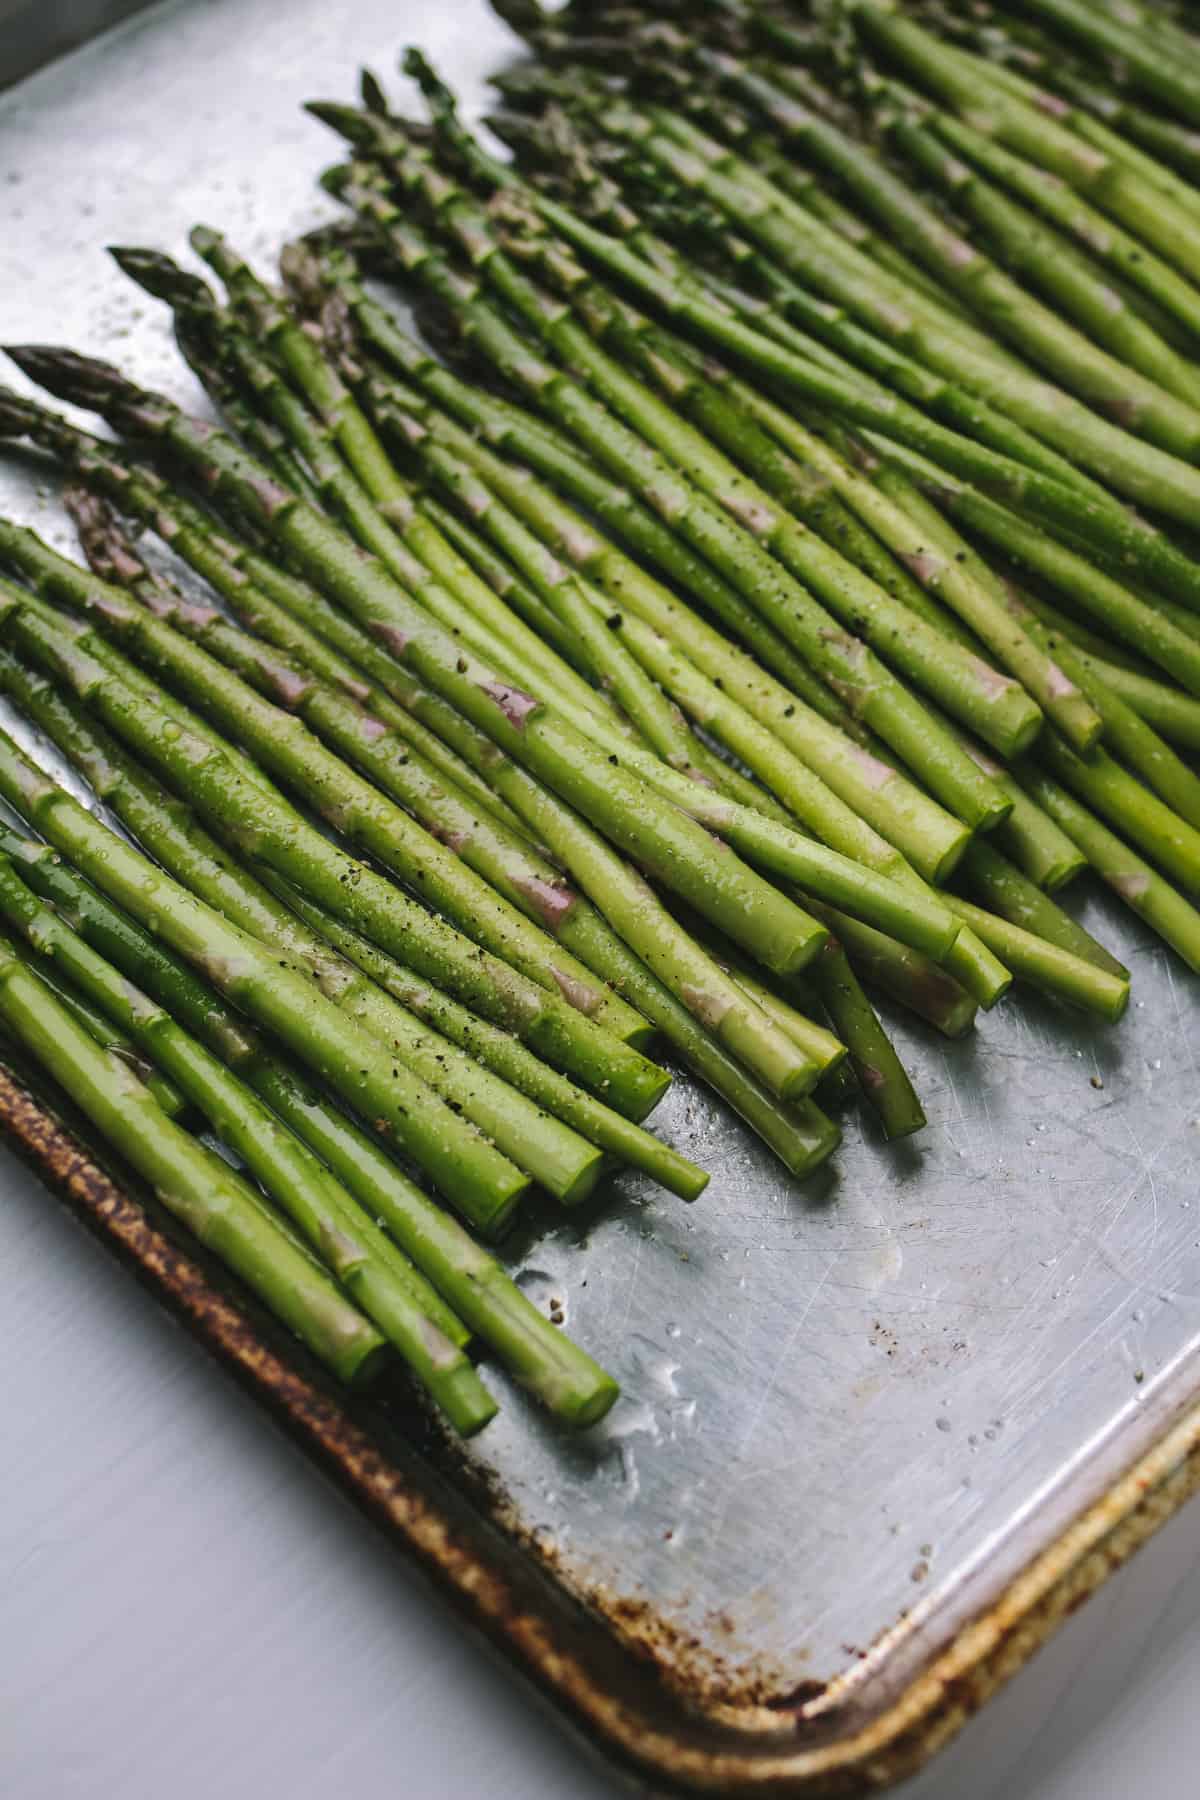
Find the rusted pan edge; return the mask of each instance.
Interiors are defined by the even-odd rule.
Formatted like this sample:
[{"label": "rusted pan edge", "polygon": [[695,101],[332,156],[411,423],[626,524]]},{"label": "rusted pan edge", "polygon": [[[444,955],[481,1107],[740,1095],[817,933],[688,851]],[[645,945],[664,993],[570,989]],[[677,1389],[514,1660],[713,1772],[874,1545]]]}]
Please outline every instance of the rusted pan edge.
[{"label": "rusted pan edge", "polygon": [[888,1709],[868,1719],[834,1710],[812,1725],[753,1712],[740,1731],[687,1711],[646,1665],[635,1662],[595,1617],[588,1615],[471,1508],[417,1453],[382,1441],[342,1398],[301,1369],[299,1360],[212,1281],[200,1262],[152,1223],[140,1203],[97,1164],[89,1150],[0,1062],[0,1132],[10,1144],[269,1412],[297,1443],[422,1570],[467,1619],[595,1745],[665,1793],[685,1791],[768,1797],[848,1795],[877,1791],[909,1775],[947,1742],[1089,1596],[1200,1488],[1200,1404],[1189,1409],[1098,1503],[1093,1504],[933,1661]]}]

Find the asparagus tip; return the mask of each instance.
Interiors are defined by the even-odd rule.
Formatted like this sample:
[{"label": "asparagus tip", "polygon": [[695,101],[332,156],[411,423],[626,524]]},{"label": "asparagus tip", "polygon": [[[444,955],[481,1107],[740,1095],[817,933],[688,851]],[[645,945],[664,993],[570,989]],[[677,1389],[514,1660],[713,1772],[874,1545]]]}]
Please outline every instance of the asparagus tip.
[{"label": "asparagus tip", "polygon": [[194,251],[203,258],[208,258],[212,253],[223,245],[223,236],[217,229],[198,222],[189,230],[189,243]]},{"label": "asparagus tip", "polygon": [[4,352],[27,376],[60,398],[94,408],[101,408],[116,397],[137,392],[134,385],[113,365],[101,359],[89,357],[60,346],[26,344],[3,346]]},{"label": "asparagus tip", "polygon": [[359,84],[360,94],[364,106],[368,111],[386,117],[390,110],[386,93],[379,79],[371,69],[365,67],[360,70]]},{"label": "asparagus tip", "polygon": [[311,100],[304,103],[304,110],[322,123],[328,126],[353,144],[364,144],[370,140],[369,122],[363,112],[346,103],[322,100]]},{"label": "asparagus tip", "polygon": [[211,310],[216,304],[212,291],[202,278],[184,269],[165,253],[142,246],[109,245],[108,251],[122,271],[145,291],[174,305],[182,304],[197,305]]}]

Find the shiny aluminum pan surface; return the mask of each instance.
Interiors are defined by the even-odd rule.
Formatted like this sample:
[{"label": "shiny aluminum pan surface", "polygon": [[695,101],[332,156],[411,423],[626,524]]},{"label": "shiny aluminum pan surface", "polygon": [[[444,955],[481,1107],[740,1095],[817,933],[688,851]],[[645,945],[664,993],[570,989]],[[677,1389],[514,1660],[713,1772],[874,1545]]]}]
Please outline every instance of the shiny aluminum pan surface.
[{"label": "shiny aluminum pan surface", "polygon": [[[580,1216],[545,1212],[508,1253],[530,1293],[563,1306],[570,1330],[621,1379],[625,1397],[601,1428],[566,1443],[489,1369],[506,1403],[499,1419],[463,1453],[409,1452],[368,1414],[325,1456],[361,1494],[365,1458],[413,1495],[436,1473],[433,1521],[483,1517],[469,1580],[432,1539],[416,1548],[481,1606],[487,1582],[512,1582],[532,1594],[489,1628],[616,1747],[692,1785],[846,1789],[899,1774],[990,1686],[999,1633],[1017,1661],[1039,1635],[1030,1607],[1101,1571],[1075,1552],[1136,1537],[1135,1502],[1149,1490],[1177,1498],[1190,1484],[1200,1384],[1200,986],[1126,915],[1081,892],[1074,904],[1134,971],[1134,1001],[1125,1023],[1108,1030],[1027,995],[1012,998],[960,1044],[895,1021],[931,1122],[919,1139],[889,1147],[853,1116],[834,1168],[798,1187],[709,1096],[680,1076],[655,1126],[714,1173],[708,1192],[690,1209],[626,1177]],[[200,218],[223,227],[265,270],[285,237],[330,215],[313,179],[339,149],[299,108],[305,97],[352,95],[359,60],[390,78],[402,41],[419,39],[472,107],[513,42],[476,0],[404,12],[378,3],[337,10],[310,0],[187,0],[151,10],[0,98],[0,328],[5,339],[56,340],[116,359],[138,378],[199,404],[160,310],[121,277],[102,250],[107,242],[149,242],[185,255],[187,227]],[[1,458],[0,508],[69,543],[47,474]],[[259,1324],[264,1359],[286,1369],[292,1355]],[[251,1376],[286,1414],[289,1404],[259,1371]]]}]

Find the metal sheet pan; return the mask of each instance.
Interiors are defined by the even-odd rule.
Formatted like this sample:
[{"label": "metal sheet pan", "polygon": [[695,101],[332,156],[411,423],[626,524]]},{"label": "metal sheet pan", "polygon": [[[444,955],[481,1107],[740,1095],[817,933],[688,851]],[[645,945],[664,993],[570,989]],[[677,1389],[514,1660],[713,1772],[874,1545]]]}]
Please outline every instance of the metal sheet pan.
[{"label": "metal sheet pan", "polygon": [[[1134,969],[1135,1003],[1121,1027],[1109,1032],[1028,996],[1010,1001],[961,1044],[896,1023],[931,1119],[920,1141],[889,1148],[853,1119],[834,1170],[797,1187],[718,1105],[680,1077],[656,1125],[714,1171],[709,1192],[690,1210],[627,1178],[570,1221],[547,1212],[508,1251],[530,1292],[563,1303],[571,1330],[612,1365],[625,1397],[600,1429],[567,1443],[508,1390],[502,1417],[462,1453],[395,1409],[347,1408],[255,1314],[247,1327],[223,1287],[140,1215],[140,1200],[95,1171],[16,1082],[0,1089],[6,1128],[312,1448],[538,1680],[612,1749],[673,1783],[738,1791],[852,1791],[896,1779],[943,1737],[1192,1485],[1200,1440],[1200,989],[1137,924],[1089,898],[1089,919]],[[266,264],[284,237],[327,214],[312,182],[332,143],[298,108],[306,96],[351,93],[358,59],[389,73],[402,38],[420,39],[472,104],[511,43],[475,0],[412,11],[369,3],[344,12],[309,0],[185,0],[151,10],[0,98],[0,326],[5,338],[53,338],[108,355],[194,405],[162,316],[104,257],[105,242],[146,240],[182,252],[189,224],[208,218]],[[0,460],[0,507],[68,542],[45,475]]]}]

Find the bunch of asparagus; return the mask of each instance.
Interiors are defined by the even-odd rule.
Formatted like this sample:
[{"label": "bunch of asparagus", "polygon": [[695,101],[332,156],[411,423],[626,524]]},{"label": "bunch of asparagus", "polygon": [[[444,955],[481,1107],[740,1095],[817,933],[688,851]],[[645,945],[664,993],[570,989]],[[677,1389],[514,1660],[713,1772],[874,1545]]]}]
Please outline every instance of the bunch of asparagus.
[{"label": "bunch of asparagus", "polygon": [[[465,1347],[476,1336],[563,1419],[587,1425],[612,1405],[616,1384],[535,1309],[471,1235],[499,1237],[532,1185],[573,1206],[622,1164],[693,1201],[707,1177],[643,1126],[669,1078],[646,1054],[654,1039],[725,1100],[798,1178],[827,1160],[840,1138],[830,1114],[857,1094],[892,1138],[923,1126],[922,1106],[868,991],[956,1037],[1020,979],[1110,1022],[1127,1006],[1129,973],[1053,896],[1089,867],[1196,971],[1200,962],[1200,569],[1189,527],[1200,492],[1200,201],[1190,129],[1200,123],[1200,46],[1167,10],[1031,0],[1019,10],[855,2],[808,11],[721,0],[696,20],[615,0],[575,0],[555,15],[513,0],[501,8],[535,53],[497,78],[503,104],[487,121],[513,155],[493,157],[418,51],[406,55],[430,115],[410,122],[367,75],[360,104],[311,103],[353,152],[324,178],[348,216],[283,250],[276,288],[208,227],[191,240],[221,289],[151,248],[114,249],[123,271],[171,308],[178,346],[222,418],[219,426],[87,356],[37,345],[8,351],[29,378],[112,428],[95,436],[27,392],[0,392],[0,436],[36,446],[61,469],[87,568],[0,521],[0,691],[92,788],[118,833],[0,735],[0,795],[25,825],[0,833],[0,1018],[165,1200],[345,1380],[373,1372],[393,1349],[463,1432],[495,1411]],[[366,276],[416,297],[422,343]],[[237,1156],[239,1173],[188,1129],[195,1121]]]}]

